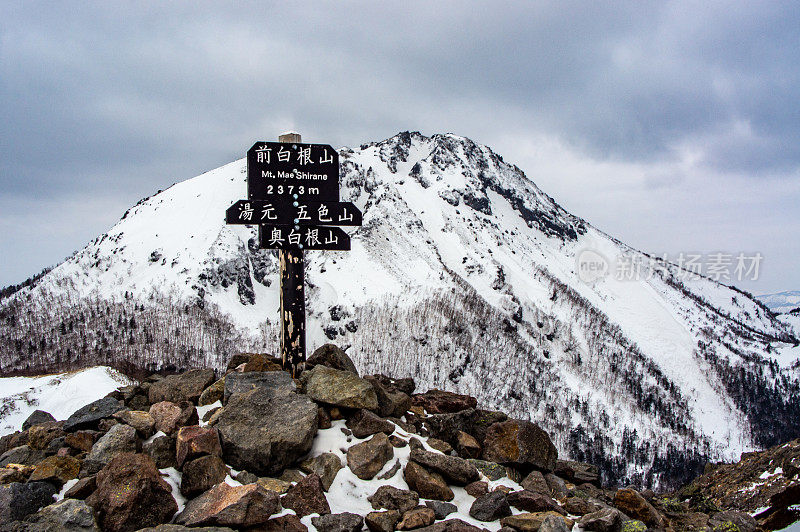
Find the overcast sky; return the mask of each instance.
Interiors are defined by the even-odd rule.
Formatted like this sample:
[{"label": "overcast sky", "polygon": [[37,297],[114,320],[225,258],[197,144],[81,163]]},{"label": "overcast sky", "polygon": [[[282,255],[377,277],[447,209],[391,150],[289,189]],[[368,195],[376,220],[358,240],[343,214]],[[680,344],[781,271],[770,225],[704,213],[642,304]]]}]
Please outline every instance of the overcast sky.
[{"label": "overcast sky", "polygon": [[60,260],[112,226],[127,208],[144,196],[243,156],[255,139],[270,139],[290,128],[302,133],[304,141],[354,146],[412,129],[427,134],[452,132],[485,144],[516,165],[567,209],[628,244],[653,254],[762,252],[761,279],[736,284],[755,293],[800,289],[800,12],[792,2],[522,2],[178,2],[25,2],[0,1],[0,285],[15,283]]}]

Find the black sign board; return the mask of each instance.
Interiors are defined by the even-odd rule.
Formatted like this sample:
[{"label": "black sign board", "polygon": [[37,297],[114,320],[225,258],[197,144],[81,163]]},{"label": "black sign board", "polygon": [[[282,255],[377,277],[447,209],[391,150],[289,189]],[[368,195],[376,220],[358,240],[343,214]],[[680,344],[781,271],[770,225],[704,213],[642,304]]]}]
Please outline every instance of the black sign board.
[{"label": "black sign board", "polygon": [[350,237],[340,227],[320,226],[280,226],[262,225],[260,233],[260,247],[268,249],[322,250],[337,250],[346,251],[350,250]]},{"label": "black sign board", "polygon": [[339,202],[339,161],[337,151],[328,145],[318,144],[270,142],[257,142],[247,151],[248,200],[297,199],[315,201]]},{"label": "black sign board", "polygon": [[299,200],[277,200],[240,200],[226,210],[226,223],[252,225],[260,224],[283,225],[321,225],[358,226],[362,225],[362,212],[350,202],[314,202]]}]

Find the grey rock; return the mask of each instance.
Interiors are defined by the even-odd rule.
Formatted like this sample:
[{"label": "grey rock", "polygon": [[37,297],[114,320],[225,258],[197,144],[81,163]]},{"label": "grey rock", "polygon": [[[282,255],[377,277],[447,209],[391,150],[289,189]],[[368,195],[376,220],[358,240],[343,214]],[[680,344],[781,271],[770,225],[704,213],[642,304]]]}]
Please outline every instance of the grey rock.
[{"label": "grey rock", "polygon": [[31,427],[43,423],[52,422],[56,421],[54,417],[49,413],[42,410],[37,409],[29,415],[27,419],[23,422],[22,427],[23,431],[27,430]]},{"label": "grey rock", "polygon": [[383,433],[378,433],[369,440],[352,446],[347,450],[347,465],[356,476],[363,480],[368,480],[373,478],[394,455],[394,449],[391,445],[387,436]]},{"label": "grey rock", "polygon": [[458,510],[457,505],[447,502],[431,500],[429,501],[425,501],[425,505],[434,510],[435,514],[437,520],[441,520],[445,518],[449,515],[457,511]]},{"label": "grey rock", "polygon": [[469,463],[476,467],[476,469],[490,480],[499,480],[507,475],[506,468],[503,466],[496,463],[477,459],[466,459]]},{"label": "grey rock", "polygon": [[410,395],[394,388],[393,386],[384,384],[380,379],[375,376],[365,376],[364,379],[371,383],[375,390],[378,401],[378,413],[384,417],[401,417],[410,409],[412,402]]},{"label": "grey rock", "polygon": [[383,419],[369,410],[359,409],[352,417],[346,421],[346,425],[352,432],[356,438],[365,438],[379,432],[389,435],[393,433],[395,428],[394,424],[387,420]]},{"label": "grey rock", "polygon": [[569,490],[566,486],[564,480],[557,476],[551,473],[547,473],[544,477],[552,495],[555,498],[562,500],[569,495]]},{"label": "grey rock", "polygon": [[373,387],[369,382],[348,371],[337,370],[323,366],[316,366],[310,371],[305,372],[301,379],[303,390],[309,397],[315,401],[341,407],[360,409],[366,409],[374,411],[378,408],[377,396]]},{"label": "grey rock", "polygon": [[184,464],[182,474],[180,489],[181,493],[190,498],[194,497],[210,489],[214,486],[224,481],[229,472],[227,467],[220,457],[212,455],[206,455],[193,460]]},{"label": "grey rock", "polygon": [[367,499],[375,510],[379,509],[396,510],[402,514],[411,509],[416,507],[419,503],[419,497],[417,493],[412,491],[400,489],[393,486],[380,486],[377,491]]},{"label": "grey rock", "polygon": [[368,529],[372,532],[393,532],[401,517],[400,511],[392,510],[387,511],[371,512],[365,516],[365,522]]},{"label": "grey rock", "polygon": [[539,532],[570,532],[566,524],[563,519],[552,515],[545,517],[539,529]]},{"label": "grey rock", "polygon": [[296,390],[296,386],[289,373],[281,371],[269,371],[267,372],[258,372],[232,373],[226,376],[224,380],[223,404],[226,404],[232,395],[236,393],[244,393],[256,388],[263,389],[265,394],[280,396],[286,395]]},{"label": "grey rock", "polygon": [[246,470],[261,476],[275,475],[310,451],[317,428],[317,407],[308,397],[291,392],[278,395],[262,386],[248,392],[234,394],[219,416],[215,426],[219,433],[225,462],[239,470]]},{"label": "grey rock", "polygon": [[396,460],[393,466],[388,470],[384,473],[377,477],[378,479],[382,480],[386,480],[390,479],[395,476],[402,466],[399,460]]},{"label": "grey rock", "polygon": [[468,409],[456,413],[434,414],[426,418],[425,422],[432,436],[449,442],[454,445],[457,443],[458,432],[461,431],[473,436],[482,446],[489,428],[494,423],[506,421],[508,417],[505,413],[478,409]]},{"label": "grey rock", "polygon": [[210,527],[187,527],[182,525],[172,524],[162,524],[155,527],[142,528],[136,532],[235,532],[232,528],[212,526]]},{"label": "grey rock", "polygon": [[315,513],[322,515],[330,513],[330,508],[328,502],[322,489],[322,484],[318,475],[312,473],[304,478],[289,489],[283,498],[282,503],[284,507],[294,510],[297,516],[300,517]]},{"label": "grey rock", "polygon": [[132,426],[122,424],[115,425],[93,445],[84,462],[81,476],[91,475],[96,473],[112,460],[116,454],[127,452],[135,453],[137,450],[137,444],[136,431]]},{"label": "grey rock", "polygon": [[607,508],[582,516],[578,523],[583,530],[593,532],[608,532],[615,531],[621,520],[621,515],[618,510],[611,508]]},{"label": "grey rock", "polygon": [[418,532],[484,532],[484,529],[471,525],[459,519],[448,519],[448,520],[437,522],[429,526],[417,529]]},{"label": "grey rock", "polygon": [[338,514],[329,514],[312,518],[311,523],[316,527],[319,532],[359,532],[364,527],[364,518],[357,514],[346,512]]},{"label": "grey rock", "polygon": [[329,490],[338,472],[343,467],[340,458],[336,455],[332,453],[324,453],[314,458],[303,462],[300,465],[301,470],[307,473],[315,473],[320,476],[324,492]]},{"label": "grey rock", "polygon": [[43,450],[34,449],[27,445],[22,445],[8,450],[0,456],[0,468],[10,464],[34,465],[36,464],[45,458],[46,454]]},{"label": "grey rock", "polygon": [[314,353],[308,358],[307,362],[315,366],[326,366],[335,369],[349,372],[358,375],[355,365],[348,355],[336,345],[332,344],[325,344],[314,351]]},{"label": "grey rock", "polygon": [[533,471],[525,477],[520,484],[524,489],[550,496],[551,492],[550,488],[543,474],[539,471]]},{"label": "grey rock", "polygon": [[45,482],[30,482],[26,483],[13,483],[0,485],[0,528],[14,521],[21,520],[45,506],[53,502],[53,495],[58,491],[52,484]]},{"label": "grey rock", "polygon": [[166,401],[177,403],[184,401],[196,403],[205,388],[206,388],[215,381],[215,375],[213,369],[196,369],[177,375],[172,375],[165,377],[157,382],[151,384],[148,391],[148,398],[151,404]]},{"label": "grey rock", "polygon": [[455,484],[464,485],[479,479],[480,476],[477,468],[466,460],[458,457],[441,454],[419,449],[414,449],[410,455],[410,459],[426,467],[427,469],[438,472]]},{"label": "grey rock", "polygon": [[176,438],[169,436],[163,435],[155,438],[151,441],[143,444],[143,452],[153,458],[158,468],[161,469],[172,467],[177,468],[176,453]]},{"label": "grey rock", "polygon": [[486,522],[497,520],[512,514],[506,495],[498,491],[494,491],[486,494],[476,499],[471,506],[468,514],[475,519]]},{"label": "grey rock", "polygon": [[63,427],[65,431],[70,432],[83,429],[97,429],[99,421],[106,418],[111,418],[113,414],[123,409],[124,405],[121,401],[108,397],[104,397],[81,408],[71,415],[65,422]]},{"label": "grey rock", "polygon": [[69,499],[63,499],[40,510],[26,519],[29,524],[25,529],[29,532],[63,531],[68,532],[92,532],[100,530],[95,521],[91,508],[83,500]]}]

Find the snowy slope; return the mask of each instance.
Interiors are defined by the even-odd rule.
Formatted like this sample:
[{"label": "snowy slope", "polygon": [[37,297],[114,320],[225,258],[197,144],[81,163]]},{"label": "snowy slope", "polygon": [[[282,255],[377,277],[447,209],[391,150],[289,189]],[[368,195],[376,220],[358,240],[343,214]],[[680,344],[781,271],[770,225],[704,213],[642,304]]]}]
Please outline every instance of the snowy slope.
[{"label": "snowy slope", "polygon": [[775,313],[788,313],[795,309],[800,308],[800,291],[787,291],[778,293],[760,295],[756,297]]},{"label": "snowy slope", "polygon": [[[605,470],[629,479],[652,466],[637,450],[656,448],[662,455],[661,471],[675,469],[674,454],[735,458],[743,451],[785,437],[787,429],[762,414],[794,408],[788,399],[797,391],[796,374],[786,365],[783,347],[795,345],[793,330],[748,295],[641,254],[563,210],[519,170],[486,147],[459,136],[402,133],[384,141],[340,150],[342,199],[352,201],[364,212],[364,225],[351,231],[352,252],[307,252],[308,347],[331,341],[352,346],[348,351],[363,371],[415,376],[422,389],[434,386],[477,396],[480,402],[544,424],[564,454],[587,459],[596,447],[605,450]],[[55,332],[40,356],[78,361],[75,349],[65,352],[73,322],[84,316],[84,347],[124,342],[126,357],[139,363],[224,364],[231,344],[274,351],[278,298],[275,254],[255,248],[256,228],[224,225],[224,209],[246,194],[244,159],[175,185],[138,203],[110,230],[40,279],[37,285],[13,296],[14,317],[33,307],[48,315]],[[197,332],[179,318],[199,305],[214,316]],[[3,365],[23,364],[38,348],[37,341],[15,341],[16,359]],[[588,280],[583,269],[587,256],[606,265],[607,273]],[[639,265],[633,280],[617,275],[616,266],[627,261]],[[746,389],[764,390],[763,401],[746,401]],[[84,303],[89,311],[68,310]]]},{"label": "snowy slope", "polygon": [[0,378],[0,437],[21,429],[23,423],[34,410],[42,410],[51,414],[58,420],[64,420],[80,408],[102,397],[122,386],[129,384],[129,379],[120,373],[108,367],[93,367],[82,371],[33,377],[14,377]]}]

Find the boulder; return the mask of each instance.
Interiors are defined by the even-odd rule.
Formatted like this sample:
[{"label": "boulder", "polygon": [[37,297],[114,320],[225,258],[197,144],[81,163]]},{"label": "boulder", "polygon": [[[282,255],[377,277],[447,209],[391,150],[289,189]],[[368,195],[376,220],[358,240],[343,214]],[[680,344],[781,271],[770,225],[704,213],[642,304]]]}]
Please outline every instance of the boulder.
[{"label": "boulder", "polygon": [[460,485],[465,485],[479,479],[480,475],[476,467],[472,464],[462,458],[428,451],[420,449],[414,449],[410,454],[410,459],[432,471],[438,472],[453,483]]},{"label": "boulder", "polygon": [[599,467],[587,463],[558,459],[553,473],[564,479],[577,485],[585,483],[589,483],[599,486],[600,482],[600,476]]},{"label": "boulder", "polygon": [[236,370],[240,366],[242,366],[248,362],[252,355],[251,353],[239,353],[232,356],[226,368],[226,373]]},{"label": "boulder", "polygon": [[64,498],[67,498],[84,500],[94,492],[97,486],[96,483],[96,475],[85,477],[80,479],[67,490],[64,494]]},{"label": "boulder", "polygon": [[338,514],[329,514],[312,518],[311,523],[316,527],[319,532],[360,532],[364,525],[364,518],[357,514],[346,512]]},{"label": "boulder", "polygon": [[191,498],[204,492],[210,489],[214,486],[224,481],[229,472],[227,467],[219,456],[213,455],[205,455],[190,461],[184,464],[182,474],[180,488],[181,493],[187,497]]},{"label": "boulder", "polygon": [[343,467],[340,458],[336,455],[332,453],[324,453],[312,459],[306,460],[300,464],[301,470],[307,473],[315,473],[320,477],[324,491],[329,490],[338,472]]},{"label": "boulder", "polygon": [[389,442],[388,437],[383,433],[378,433],[369,440],[352,446],[347,450],[347,465],[355,475],[364,480],[372,479],[394,455],[393,448]]},{"label": "boulder", "polygon": [[429,437],[427,441],[428,446],[429,446],[435,450],[440,452],[446,455],[450,455],[454,448],[446,441],[431,437]]},{"label": "boulder", "polygon": [[421,498],[448,501],[453,500],[454,496],[453,492],[444,480],[439,474],[427,471],[424,467],[410,460],[404,470],[404,479],[411,489],[417,492]]},{"label": "boulder", "polygon": [[537,513],[523,513],[509,516],[501,519],[501,525],[505,527],[509,527],[522,532],[537,532],[541,527],[544,521],[551,516],[562,520],[569,531],[574,527],[574,521],[566,517],[554,512],[539,512]]},{"label": "boulder", "polygon": [[[303,524],[298,517],[292,514],[288,514],[269,519],[266,523],[261,525],[253,531],[260,532],[307,532],[308,528]],[[200,529],[192,529],[193,532]]]},{"label": "boulder", "polygon": [[401,417],[408,411],[412,404],[411,398],[408,394],[398,390],[392,385],[386,384],[380,379],[375,376],[367,376],[363,378],[372,384],[377,396],[378,404],[378,414],[384,417]]},{"label": "boulder", "polygon": [[254,372],[281,371],[282,367],[280,361],[259,353],[251,355],[251,356],[242,369],[243,372]]},{"label": "boulder", "polygon": [[52,441],[64,436],[65,432],[63,428],[64,422],[53,421],[42,423],[35,425],[28,430],[28,444],[32,449],[46,450]]},{"label": "boulder", "polygon": [[510,420],[493,424],[488,430],[484,441],[483,458],[486,460],[513,466],[528,466],[545,471],[552,471],[556,465],[557,451],[546,432],[537,425],[528,421],[514,420]]},{"label": "boulder", "polygon": [[94,431],[77,431],[75,432],[66,434],[64,441],[66,445],[75,450],[81,452],[89,452],[101,433]]},{"label": "boulder", "polygon": [[196,425],[199,421],[196,409],[192,403],[188,402],[177,403],[166,401],[162,401],[154,404],[150,407],[149,413],[154,421],[156,430],[169,434],[175,433],[180,427],[190,425]]},{"label": "boulder", "polygon": [[64,499],[47,506],[26,518],[26,532],[64,531],[69,532],[100,532],[95,520],[91,509],[84,500]]},{"label": "boulder", "polygon": [[16,482],[25,482],[27,479],[23,472],[16,468],[4,467],[0,469],[0,484],[8,484]]},{"label": "boulder", "polygon": [[484,532],[485,530],[469,524],[459,519],[449,519],[444,521],[438,522],[426,527],[418,529],[418,532]]},{"label": "boulder", "polygon": [[558,513],[566,515],[565,510],[560,507],[550,496],[535,492],[526,490],[520,490],[508,494],[508,501],[511,506],[525,512],[539,512],[554,511]]},{"label": "boulder", "polygon": [[118,424],[113,427],[95,443],[84,461],[84,471],[88,474],[93,474],[98,472],[116,456],[120,453],[136,453],[138,442],[136,436],[136,432],[134,428],[130,426],[122,424]]},{"label": "boulder", "polygon": [[114,418],[134,428],[141,438],[146,439],[150,438],[155,432],[155,422],[149,412],[141,411],[125,410],[114,414]]},{"label": "boulder", "polygon": [[73,457],[69,456],[50,456],[39,463],[35,468],[28,480],[32,482],[37,481],[43,481],[52,483],[58,487],[60,487],[69,480],[77,478],[81,467],[80,461]]},{"label": "boulder", "polygon": [[123,409],[125,405],[120,401],[111,397],[104,397],[81,408],[72,414],[64,423],[63,427],[65,431],[70,432],[83,429],[97,429],[100,420],[111,417],[115,413]]},{"label": "boulder", "polygon": [[578,523],[583,530],[593,532],[610,532],[615,531],[621,522],[622,516],[618,510],[611,508],[605,508],[582,516]]},{"label": "boulder", "polygon": [[153,404],[164,401],[169,401],[175,403],[179,403],[185,401],[196,403],[205,388],[206,388],[215,381],[214,369],[196,369],[177,375],[170,375],[150,385],[148,392],[149,403]]},{"label": "boulder", "polygon": [[465,491],[471,496],[477,498],[489,492],[488,483],[484,481],[475,481],[465,486]]},{"label": "boulder", "polygon": [[506,495],[504,493],[496,491],[483,495],[475,500],[472,504],[469,511],[469,515],[475,519],[486,522],[497,520],[512,514]]},{"label": "boulder", "polygon": [[198,400],[198,406],[205,406],[210,405],[218,401],[222,402],[224,397],[225,379],[224,377],[218,380],[204,390]]},{"label": "boulder", "polygon": [[554,515],[548,515],[542,522],[538,532],[570,532],[570,530],[567,526],[563,518],[558,517]]},{"label": "boulder", "polygon": [[659,528],[663,527],[662,523],[663,519],[659,513],[643,496],[633,489],[625,488],[617,490],[614,496],[613,505],[623,513],[633,518],[641,521],[653,528]]},{"label": "boulder", "polygon": [[181,427],[178,431],[176,437],[176,459],[178,467],[181,468],[186,460],[206,455],[222,456],[222,450],[220,441],[217,430],[213,427],[202,427],[196,425]]},{"label": "boulder", "polygon": [[381,487],[373,494],[367,498],[373,508],[377,509],[397,510],[401,515],[407,511],[418,506],[419,502],[419,497],[416,492],[397,488],[393,486],[386,485]]},{"label": "boulder", "polygon": [[29,415],[27,419],[23,422],[22,426],[22,430],[25,431],[32,427],[39,424],[50,422],[55,422],[56,420],[51,414],[42,410],[37,409]]},{"label": "boulder", "polygon": [[506,421],[509,417],[504,413],[493,411],[470,408],[459,412],[442,414],[433,414],[424,419],[431,436],[450,442],[452,446],[456,444],[459,430],[472,436],[482,445],[490,426],[496,423]]},{"label": "boulder", "polygon": [[431,525],[435,520],[436,518],[434,510],[426,506],[419,506],[404,513],[401,520],[397,525],[397,530],[410,530],[417,529]]},{"label": "boulder", "polygon": [[383,419],[369,410],[359,409],[352,417],[346,421],[346,425],[352,432],[354,437],[362,439],[380,432],[390,435],[394,432],[395,428],[394,424],[387,420]]},{"label": "boulder", "polygon": [[267,477],[261,477],[256,481],[260,486],[279,495],[286,493],[292,485],[291,482],[284,481],[284,480]]},{"label": "boulder", "polygon": [[324,366],[338,370],[346,371],[358,375],[355,365],[347,354],[337,346],[333,344],[325,344],[314,351],[312,355],[308,358],[307,363],[316,366]]},{"label": "boulder", "polygon": [[198,497],[189,501],[183,511],[174,518],[176,523],[192,527],[201,526],[227,526],[235,528],[244,528],[253,527],[266,523],[270,516],[280,510],[280,503],[277,495],[255,484],[240,486],[231,486],[223,482],[215,486]]},{"label": "boulder", "polygon": [[30,482],[26,483],[13,483],[0,485],[0,528],[4,528],[14,521],[21,520],[53,502],[53,495],[58,491],[52,484],[45,482]]},{"label": "boulder", "polygon": [[445,518],[449,515],[453,513],[459,511],[456,505],[451,503],[440,501],[425,501],[425,505],[434,510],[435,516],[438,521]]},{"label": "boulder", "polygon": [[262,388],[265,394],[276,396],[283,396],[295,391],[296,386],[289,373],[272,371],[268,372],[232,373],[225,377],[223,396],[223,404],[227,404],[230,398],[234,394],[247,392],[256,388]]},{"label": "boulder", "polygon": [[390,510],[386,511],[370,512],[365,517],[365,523],[371,532],[394,532],[395,528],[401,517],[401,513],[396,510]]},{"label": "boulder", "polygon": [[5,467],[11,464],[32,465],[36,464],[45,458],[45,451],[34,449],[27,445],[22,445],[8,450],[0,456],[0,467]]},{"label": "boulder", "polygon": [[483,460],[473,459],[468,459],[467,461],[478,469],[478,471],[490,480],[495,481],[507,476],[507,472],[505,467],[496,463]]},{"label": "boulder", "polygon": [[596,503],[581,497],[568,497],[564,503],[563,508],[570,514],[580,516],[595,512],[603,508],[602,506]]},{"label": "boulder", "polygon": [[412,405],[422,407],[427,413],[434,414],[438,414],[453,413],[475,408],[477,405],[477,399],[473,397],[435,389],[432,389],[425,393],[412,396]]},{"label": "boulder", "polygon": [[552,473],[546,473],[544,477],[553,498],[560,500],[564,500],[569,496],[570,492],[563,479]]},{"label": "boulder", "polygon": [[215,425],[220,437],[225,462],[239,470],[246,470],[259,475],[275,475],[310,451],[313,439],[317,431],[317,407],[308,397],[291,392],[276,396],[267,388],[259,387],[246,392],[233,395],[219,416]]},{"label": "boulder", "polygon": [[377,396],[372,384],[351,372],[334,369],[323,366],[316,366],[310,371],[303,373],[301,384],[305,393],[315,401],[341,407],[357,409],[366,409],[374,411],[378,408]]},{"label": "boulder", "polygon": [[93,509],[95,518],[102,529],[112,532],[133,530],[168,522],[179,508],[172,495],[170,486],[162,478],[152,459],[148,455],[129,453],[122,453],[115,456],[97,475],[97,489],[85,500]]},{"label": "boulder", "polygon": [[739,511],[723,511],[713,514],[710,518],[708,522],[709,527],[713,530],[734,530],[733,525],[738,528],[738,532],[753,532],[758,528],[759,524],[755,519],[747,513]]},{"label": "boulder", "polygon": [[463,431],[459,430],[456,434],[455,449],[460,456],[464,458],[479,458],[482,450],[480,443],[471,435]]},{"label": "boulder", "polygon": [[176,440],[173,436],[162,435],[154,438],[150,441],[143,444],[143,452],[153,458],[158,468],[161,469],[172,467],[177,468],[176,451]]},{"label": "boulder", "polygon": [[520,485],[526,490],[539,493],[550,497],[551,491],[543,474],[539,471],[534,470],[523,479]]},{"label": "boulder", "polygon": [[322,515],[330,513],[330,508],[322,488],[322,483],[319,476],[312,473],[304,478],[289,489],[283,498],[282,503],[284,507],[294,510],[297,516],[302,517],[314,513]]}]

